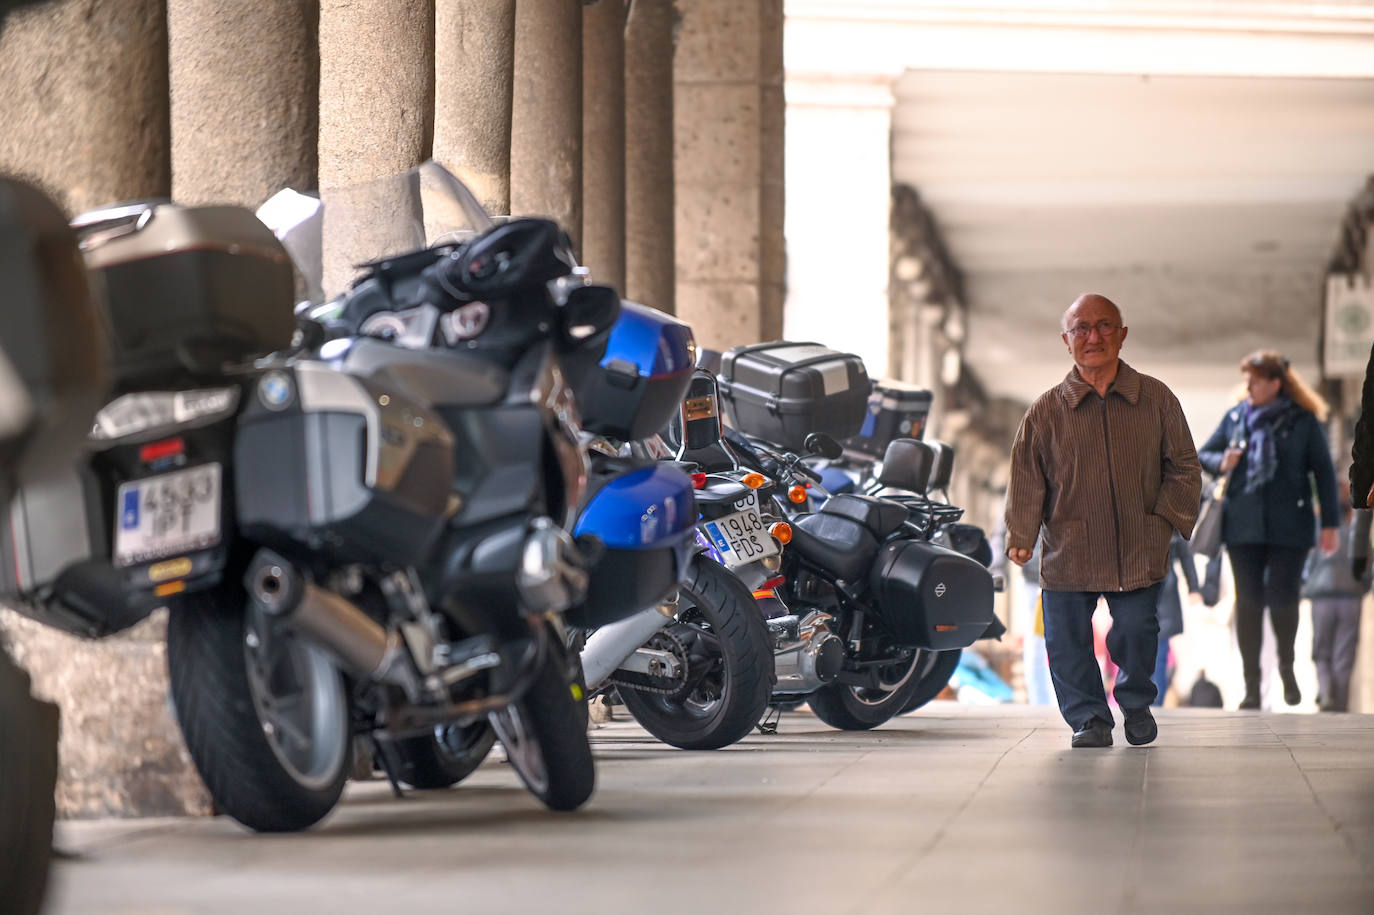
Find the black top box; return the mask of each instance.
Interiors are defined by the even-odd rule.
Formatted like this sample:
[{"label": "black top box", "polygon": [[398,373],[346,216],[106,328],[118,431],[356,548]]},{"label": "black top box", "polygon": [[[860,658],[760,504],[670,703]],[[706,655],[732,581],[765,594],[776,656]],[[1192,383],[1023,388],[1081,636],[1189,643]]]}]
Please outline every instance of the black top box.
[{"label": "black top box", "polygon": [[733,348],[722,356],[719,389],[734,425],[747,434],[795,452],[803,452],[806,437],[812,433],[825,433],[841,441],[856,434],[862,426],[870,385],[863,361],[856,355],[834,351],[819,344],[777,341]]},{"label": "black top box", "polygon": [[862,425],[857,434],[843,442],[844,447],[880,459],[889,444],[896,438],[922,439],[933,398],[931,391],[897,381],[876,380],[868,399]]}]

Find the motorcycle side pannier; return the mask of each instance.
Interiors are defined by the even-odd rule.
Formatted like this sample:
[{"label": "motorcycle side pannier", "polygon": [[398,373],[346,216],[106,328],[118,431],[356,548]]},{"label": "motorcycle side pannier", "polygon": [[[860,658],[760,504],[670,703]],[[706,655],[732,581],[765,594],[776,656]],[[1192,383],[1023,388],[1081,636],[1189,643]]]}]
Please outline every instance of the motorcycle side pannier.
[{"label": "motorcycle side pannier", "polygon": [[106,292],[113,340],[116,385],[123,390],[175,382],[182,378],[215,375],[226,362],[239,362],[289,347],[295,328],[293,271],[286,250],[250,210],[226,206],[184,207],[173,204],[140,204],[96,210],[72,221],[82,234],[87,264]]},{"label": "motorcycle side pannier", "polygon": [[624,442],[645,438],[663,429],[677,412],[694,372],[695,343],[689,326],[658,310],[622,300],[620,315],[612,329],[600,362],[580,375],[576,388],[583,429]]},{"label": "motorcycle side pannier", "polygon": [[733,348],[723,355],[718,385],[733,425],[747,434],[796,452],[803,452],[806,437],[812,433],[825,433],[841,441],[860,432],[871,383],[859,356],[837,352],[818,344],[777,341]]},{"label": "motorcycle side pannier", "polygon": [[50,584],[60,571],[91,556],[93,531],[87,520],[87,491],[76,464],[107,387],[107,343],[96,300],[92,298],[74,235],[58,207],[33,186],[0,178],[0,272],[7,285],[4,320],[0,322],[0,502],[5,512],[0,524],[0,594],[29,597]]},{"label": "motorcycle side pannier", "polygon": [[566,613],[570,624],[587,628],[605,625],[658,604],[676,589],[685,572],[695,541],[696,511],[691,477],[666,464],[594,455],[591,464],[591,484],[575,528],[576,536],[592,535],[600,541],[602,548],[590,569],[586,601]]},{"label": "motorcycle side pannier", "polygon": [[249,538],[271,545],[303,545],[322,552],[335,562],[416,563],[428,553],[448,517],[455,463],[454,438],[444,423],[424,404],[319,363],[299,363],[292,372],[272,372],[262,377],[256,395],[241,413],[234,445],[234,489],[238,525]]},{"label": "motorcycle side pannier", "polygon": [[930,391],[897,381],[875,380],[870,393],[861,427],[856,435],[843,442],[844,447],[878,458],[882,457],[887,446],[896,438],[922,439],[933,397]]},{"label": "motorcycle side pannier", "polygon": [[902,540],[883,545],[872,567],[870,584],[875,598],[875,612],[881,625],[902,645],[937,650],[965,648],[981,637],[994,617],[994,584],[990,573],[977,561],[945,547],[917,540]]}]

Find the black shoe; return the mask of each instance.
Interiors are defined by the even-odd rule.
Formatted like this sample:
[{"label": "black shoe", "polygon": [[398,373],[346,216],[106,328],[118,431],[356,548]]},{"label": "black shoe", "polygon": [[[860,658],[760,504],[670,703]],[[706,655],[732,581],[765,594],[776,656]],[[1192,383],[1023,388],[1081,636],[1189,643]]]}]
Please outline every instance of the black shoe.
[{"label": "black shoe", "polygon": [[1246,688],[1244,697],[1238,707],[1238,710],[1258,710],[1261,706],[1261,695],[1260,684],[1258,680],[1251,681],[1247,677]]},{"label": "black shoe", "polygon": [[1082,727],[1074,732],[1071,742],[1072,748],[1104,748],[1113,746],[1112,724],[1095,717]]},{"label": "black shoe", "polygon": [[1297,683],[1296,678],[1291,667],[1287,668],[1279,668],[1280,676],[1284,686],[1284,699],[1287,705],[1292,706],[1301,703],[1301,692]]},{"label": "black shoe", "polygon": [[1131,745],[1138,746],[1152,742],[1157,738],[1158,728],[1149,706],[1139,708],[1123,709],[1124,723],[1124,731],[1126,738]]}]

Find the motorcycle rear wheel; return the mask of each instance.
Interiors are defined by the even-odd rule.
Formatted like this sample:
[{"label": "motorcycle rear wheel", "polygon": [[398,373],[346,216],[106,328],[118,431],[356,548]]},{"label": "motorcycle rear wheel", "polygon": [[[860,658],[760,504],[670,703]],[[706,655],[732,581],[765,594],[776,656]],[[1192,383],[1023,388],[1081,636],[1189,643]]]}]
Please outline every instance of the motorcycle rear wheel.
[{"label": "motorcycle rear wheel", "polygon": [[595,769],[586,729],[586,713],[580,698],[574,698],[573,684],[567,676],[561,649],[550,638],[534,680],[525,694],[505,709],[490,714],[489,719],[496,736],[503,744],[508,760],[527,789],[551,811],[571,811],[581,806],[590,798],[595,786]]},{"label": "motorcycle rear wheel", "polygon": [[685,696],[667,695],[621,688],[619,693],[628,711],[650,734],[675,747],[692,750],[713,750],[729,746],[749,734],[768,708],[773,680],[773,654],[766,627],[750,592],[741,581],[718,563],[701,555],[694,559],[688,580],[680,587],[680,617],[693,627],[703,624],[718,646],[717,670]]},{"label": "motorcycle rear wheel", "polygon": [[351,738],[348,699],[343,678],[324,650],[266,625],[239,586],[226,585],[185,598],[169,617],[168,664],[176,717],[193,760],[218,809],[259,833],[302,830],[318,822],[336,806],[350,771]]},{"label": "motorcycle rear wheel", "polygon": [[835,682],[822,687],[808,697],[808,704],[819,719],[826,724],[839,730],[864,730],[877,727],[903,711],[920,683],[919,672],[923,658],[921,652],[915,651],[910,659],[895,663],[884,668],[881,688],[873,689]]},{"label": "motorcycle rear wheel", "polygon": [[935,652],[923,651],[922,655],[934,655],[925,661],[920,669],[918,686],[903,710],[903,714],[913,711],[927,704],[940,694],[948,684],[959,663],[962,653],[962,649]]}]

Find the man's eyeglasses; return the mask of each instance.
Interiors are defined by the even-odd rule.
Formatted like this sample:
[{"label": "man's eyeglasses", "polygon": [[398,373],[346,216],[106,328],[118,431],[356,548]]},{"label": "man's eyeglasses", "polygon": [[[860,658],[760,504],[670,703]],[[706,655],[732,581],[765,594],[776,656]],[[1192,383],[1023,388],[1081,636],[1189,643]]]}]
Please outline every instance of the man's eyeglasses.
[{"label": "man's eyeglasses", "polygon": [[1081,339],[1087,338],[1095,328],[1101,337],[1106,337],[1118,329],[1120,326],[1105,320],[1092,324],[1080,324],[1066,331],[1069,335]]}]

